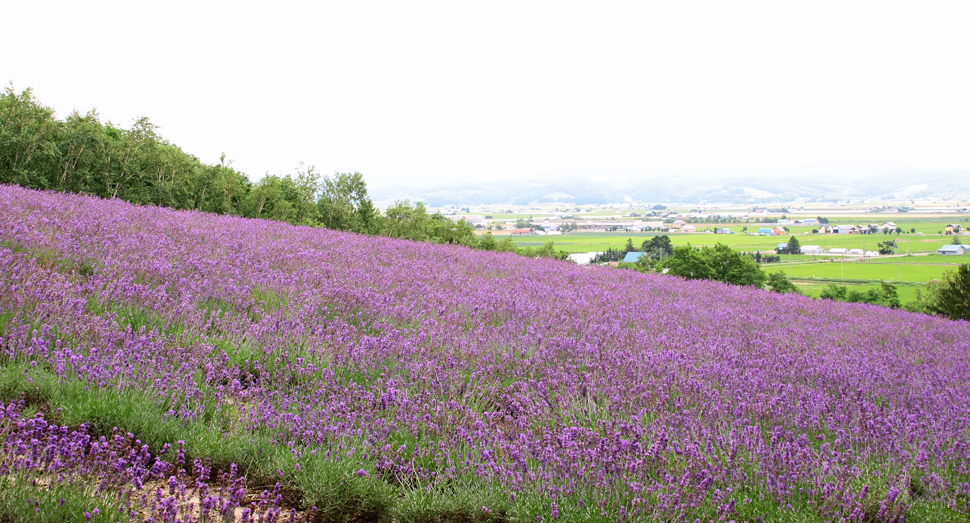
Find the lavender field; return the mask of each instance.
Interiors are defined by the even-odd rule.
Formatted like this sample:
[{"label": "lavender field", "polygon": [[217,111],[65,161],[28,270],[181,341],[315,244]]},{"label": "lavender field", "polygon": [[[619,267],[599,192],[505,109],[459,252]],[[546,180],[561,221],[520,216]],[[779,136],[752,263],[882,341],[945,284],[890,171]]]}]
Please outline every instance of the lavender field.
[{"label": "lavender field", "polygon": [[838,304],[720,284],[445,246],[355,235],[271,222],[167,210],[0,185],[0,521],[551,521],[966,521],[970,516],[970,324],[867,305]]}]

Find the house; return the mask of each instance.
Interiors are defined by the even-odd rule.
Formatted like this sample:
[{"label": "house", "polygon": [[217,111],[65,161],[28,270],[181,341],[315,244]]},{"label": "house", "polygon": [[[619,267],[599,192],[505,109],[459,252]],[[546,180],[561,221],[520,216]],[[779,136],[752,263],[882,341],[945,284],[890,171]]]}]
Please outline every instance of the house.
[{"label": "house", "polygon": [[965,254],[966,251],[963,245],[945,245],[936,251],[939,255],[960,255]]},{"label": "house", "polygon": [[850,256],[864,256],[864,251],[861,249],[856,248],[848,250],[848,254]]},{"label": "house", "polygon": [[627,252],[622,261],[625,263],[634,263],[638,261],[642,257],[648,253],[642,252]]},{"label": "house", "polygon": [[775,251],[781,251],[787,248],[787,242],[783,242],[776,245]]},{"label": "house", "polygon": [[780,227],[774,227],[773,230],[776,236],[777,235],[782,235],[786,234],[786,230],[784,228]]},{"label": "house", "polygon": [[800,247],[802,255],[819,255],[824,254],[824,247],[817,245],[805,245]]},{"label": "house", "polygon": [[944,233],[947,234],[959,234],[962,230],[961,225],[957,224],[947,224]]},{"label": "house", "polygon": [[776,234],[773,228],[767,227],[762,227],[764,228],[759,228],[756,234],[762,236],[772,236],[776,235]]},{"label": "house", "polygon": [[833,227],[833,232],[837,234],[842,234],[859,233],[859,228],[854,225],[838,225]]},{"label": "house", "polygon": [[671,225],[671,228],[680,228],[687,224],[684,220],[676,219],[678,220],[673,221]]},{"label": "house", "polygon": [[893,230],[894,232],[897,227],[897,225],[893,222],[888,221],[879,228],[883,230],[888,229],[892,232]]}]

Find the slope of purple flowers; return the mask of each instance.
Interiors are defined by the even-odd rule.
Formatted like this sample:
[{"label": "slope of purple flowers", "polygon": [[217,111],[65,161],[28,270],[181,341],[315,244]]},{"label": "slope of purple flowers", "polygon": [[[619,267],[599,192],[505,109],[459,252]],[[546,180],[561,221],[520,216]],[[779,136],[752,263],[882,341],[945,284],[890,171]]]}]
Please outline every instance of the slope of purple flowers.
[{"label": "slope of purple flowers", "polygon": [[215,520],[500,520],[745,520],[840,521],[962,520],[970,515],[970,324],[865,305],[837,304],[725,285],[451,247],[334,232],[271,222],[183,212],[0,186],[0,393],[4,394],[0,472],[9,486],[100,478],[86,487],[94,493],[111,492],[125,520],[182,521]]}]

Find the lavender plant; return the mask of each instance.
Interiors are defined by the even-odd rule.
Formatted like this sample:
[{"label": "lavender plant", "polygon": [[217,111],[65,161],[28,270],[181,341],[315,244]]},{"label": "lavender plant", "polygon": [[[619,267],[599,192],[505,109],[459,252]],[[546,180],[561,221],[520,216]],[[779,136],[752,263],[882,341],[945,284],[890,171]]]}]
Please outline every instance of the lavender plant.
[{"label": "lavender plant", "polygon": [[20,500],[73,488],[68,506],[97,516],[136,521],[617,521],[821,521],[962,520],[970,515],[970,325],[866,304],[839,304],[711,282],[596,268],[457,247],[355,235],[280,223],[170,210],[0,186],[0,400],[4,402],[0,479]]}]

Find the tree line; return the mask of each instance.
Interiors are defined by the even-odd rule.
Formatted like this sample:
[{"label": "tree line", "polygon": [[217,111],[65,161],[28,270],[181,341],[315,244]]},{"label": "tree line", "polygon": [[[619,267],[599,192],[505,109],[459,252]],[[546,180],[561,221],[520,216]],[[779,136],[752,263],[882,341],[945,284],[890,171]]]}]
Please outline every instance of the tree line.
[{"label": "tree line", "polygon": [[565,259],[568,253],[556,249],[552,241],[539,248],[519,249],[509,237],[498,241],[489,234],[478,237],[465,221],[454,221],[429,210],[421,203],[399,200],[382,213],[369,198],[362,174],[355,172],[321,176],[312,166],[300,164],[292,175],[268,174],[254,184],[245,174],[234,169],[223,154],[218,164],[208,165],[162,137],[148,117],[142,117],[126,128],[102,120],[94,109],[84,114],[75,111],[62,120],[56,119],[54,110],[38,102],[29,88],[18,93],[9,85],[0,96],[0,182],[38,189],[87,194],[105,198],[116,198],[138,204],[282,221],[295,224],[429,242],[457,244],[480,249],[519,253],[526,256]]}]

